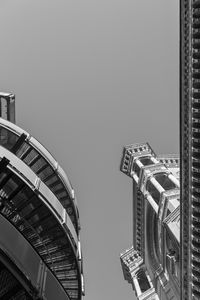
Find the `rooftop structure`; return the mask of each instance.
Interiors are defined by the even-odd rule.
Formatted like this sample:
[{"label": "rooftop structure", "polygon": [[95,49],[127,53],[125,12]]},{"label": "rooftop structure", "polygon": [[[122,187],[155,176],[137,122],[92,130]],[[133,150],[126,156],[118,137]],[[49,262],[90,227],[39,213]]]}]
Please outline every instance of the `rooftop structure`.
[{"label": "rooftop structure", "polygon": [[13,123],[15,119],[14,94],[0,93],[0,111],[2,118],[0,118],[0,226],[1,230],[0,241],[0,299],[39,299],[80,300],[84,292],[84,288],[80,234],[80,224],[77,203],[73,188],[67,176],[56,160],[52,156],[34,137]]}]

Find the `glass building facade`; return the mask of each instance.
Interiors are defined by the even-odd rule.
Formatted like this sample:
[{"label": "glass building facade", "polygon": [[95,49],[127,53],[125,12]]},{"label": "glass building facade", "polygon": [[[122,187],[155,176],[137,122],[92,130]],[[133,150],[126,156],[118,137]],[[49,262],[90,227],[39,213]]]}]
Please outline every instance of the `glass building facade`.
[{"label": "glass building facade", "polygon": [[73,188],[65,173],[58,163],[47,150],[38,141],[25,131],[14,124],[14,94],[0,93],[0,110],[2,118],[0,118],[0,226],[1,230],[0,241],[0,299],[47,299],[80,300],[84,294],[84,288],[81,247],[80,240],[80,227],[77,203]]}]

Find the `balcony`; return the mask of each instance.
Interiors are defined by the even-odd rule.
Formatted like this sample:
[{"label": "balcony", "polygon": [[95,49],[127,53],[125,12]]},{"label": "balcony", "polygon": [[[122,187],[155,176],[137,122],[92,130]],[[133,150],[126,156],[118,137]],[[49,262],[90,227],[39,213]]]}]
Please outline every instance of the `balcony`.
[{"label": "balcony", "polygon": [[77,300],[81,298],[81,265],[79,259],[80,255],[78,252],[78,238],[76,232],[69,216],[56,197],[46,185],[35,174],[23,161],[9,151],[0,146],[0,172],[0,190],[1,204],[0,211],[3,217],[7,219],[29,243],[32,246],[60,283],[70,299]]},{"label": "balcony", "polygon": [[78,211],[76,200],[74,196],[74,192],[68,179],[66,175],[62,169],[51,155],[37,140],[32,137],[26,132],[14,124],[5,120],[0,118],[0,145],[9,150],[24,162],[48,187],[55,195],[66,210],[78,234],[79,228],[80,230]]}]

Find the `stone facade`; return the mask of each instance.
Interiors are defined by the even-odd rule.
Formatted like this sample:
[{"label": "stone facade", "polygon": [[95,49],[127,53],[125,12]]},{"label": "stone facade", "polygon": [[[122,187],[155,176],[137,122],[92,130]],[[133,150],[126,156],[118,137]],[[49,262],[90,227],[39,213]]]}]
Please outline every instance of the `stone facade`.
[{"label": "stone facade", "polygon": [[167,155],[158,158],[148,143],[143,144],[137,144],[128,146],[124,148],[121,166],[121,171],[133,179],[133,247],[121,254],[121,262],[125,280],[132,284],[135,293],[138,300],[143,299],[147,300],[154,299],[171,300],[180,299],[180,197],[179,174],[179,157]]}]

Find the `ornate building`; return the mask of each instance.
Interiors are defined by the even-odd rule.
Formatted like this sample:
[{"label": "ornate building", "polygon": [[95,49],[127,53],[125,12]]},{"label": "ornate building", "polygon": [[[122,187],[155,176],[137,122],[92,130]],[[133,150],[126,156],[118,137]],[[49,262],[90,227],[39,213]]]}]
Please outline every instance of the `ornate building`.
[{"label": "ornate building", "polygon": [[138,300],[147,300],[160,299],[165,300],[180,299],[180,200],[179,177],[179,159],[175,156],[171,156],[157,157],[147,142],[146,144],[137,144],[128,146],[124,148],[121,166],[121,171],[132,178],[133,184],[133,246],[121,254],[121,261],[124,277],[132,285]]},{"label": "ornate building", "polygon": [[0,148],[0,227],[1,231],[0,238],[0,300],[56,300],[81,300],[84,290],[81,247],[80,240],[80,228],[78,208],[74,191],[64,171],[44,146],[28,133],[14,124],[15,120],[15,100],[13,94],[5,93],[0,93]]},{"label": "ornate building", "polygon": [[[180,198],[177,177],[173,172],[170,164],[158,165],[162,160],[156,157],[149,145],[136,145],[125,148],[122,163],[122,171],[133,178],[134,186],[134,248],[124,253],[121,257],[125,278],[133,283],[134,288],[139,299],[153,299],[148,295],[150,288],[143,293],[135,272],[136,264],[134,259],[134,267],[130,264],[129,255],[133,258],[135,250],[142,260],[146,275],[155,288],[156,296],[162,299],[171,299],[192,300],[200,299],[200,175],[200,0],[182,0],[180,4],[180,175]],[[163,186],[163,181],[159,179],[159,175],[154,175],[154,168],[158,167],[156,172],[167,174],[162,178],[166,177],[170,187]],[[146,152],[157,161],[155,165],[141,161]],[[152,175],[148,178],[147,172]],[[150,215],[152,219],[148,221]]]}]

